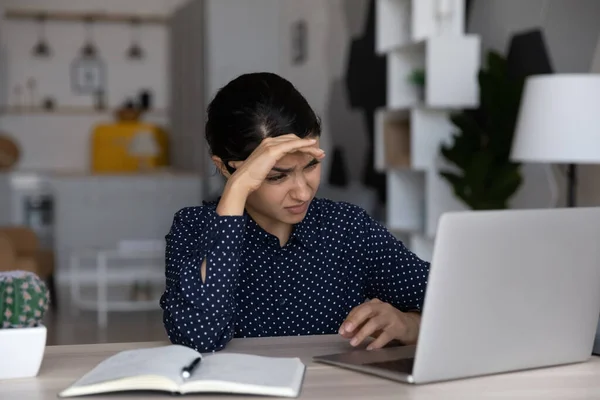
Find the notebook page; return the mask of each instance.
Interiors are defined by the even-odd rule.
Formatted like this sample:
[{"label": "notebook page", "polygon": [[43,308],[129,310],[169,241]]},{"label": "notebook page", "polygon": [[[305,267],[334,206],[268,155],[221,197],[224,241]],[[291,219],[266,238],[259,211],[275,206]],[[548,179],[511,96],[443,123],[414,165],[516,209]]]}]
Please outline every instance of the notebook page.
[{"label": "notebook page", "polygon": [[183,381],[180,375],[182,368],[200,355],[195,351],[187,347],[176,345],[171,345],[154,348],[131,350],[121,352],[104,360],[71,386],[86,386],[119,379],[144,375],[158,375],[169,379],[180,385]]},{"label": "notebook page", "polygon": [[298,379],[305,367],[298,358],[286,358],[268,357],[240,354],[218,353],[204,356],[200,366],[188,380],[188,382],[209,381],[219,381],[245,385],[252,385],[271,388],[280,387],[296,389],[299,383]]}]

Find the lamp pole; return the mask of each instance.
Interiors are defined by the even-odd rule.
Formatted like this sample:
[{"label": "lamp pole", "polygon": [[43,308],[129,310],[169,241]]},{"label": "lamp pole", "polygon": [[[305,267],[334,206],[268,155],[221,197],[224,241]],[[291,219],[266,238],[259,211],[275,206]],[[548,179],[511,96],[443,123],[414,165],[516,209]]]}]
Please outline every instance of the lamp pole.
[{"label": "lamp pole", "polygon": [[576,164],[572,163],[568,165],[567,177],[568,181],[568,188],[567,207],[576,207],[576,197],[577,177],[577,173]]}]

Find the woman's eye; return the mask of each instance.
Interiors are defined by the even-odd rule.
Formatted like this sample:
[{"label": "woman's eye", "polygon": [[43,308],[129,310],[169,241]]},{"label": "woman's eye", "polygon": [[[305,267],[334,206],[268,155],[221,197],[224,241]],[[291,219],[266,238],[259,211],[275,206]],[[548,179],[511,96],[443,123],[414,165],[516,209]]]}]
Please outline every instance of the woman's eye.
[{"label": "woman's eye", "polygon": [[276,182],[281,180],[286,177],[284,176],[286,175],[275,175],[277,176],[267,177],[266,179],[267,181],[272,182]]},{"label": "woman's eye", "polygon": [[317,162],[314,163],[309,165],[305,167],[305,170],[311,170],[315,168],[319,163]]}]

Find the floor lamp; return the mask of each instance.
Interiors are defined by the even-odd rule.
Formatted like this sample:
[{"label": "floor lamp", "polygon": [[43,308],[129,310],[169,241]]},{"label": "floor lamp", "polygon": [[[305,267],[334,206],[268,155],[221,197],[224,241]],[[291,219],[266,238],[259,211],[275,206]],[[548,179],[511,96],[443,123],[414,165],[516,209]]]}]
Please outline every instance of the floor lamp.
[{"label": "floor lamp", "polygon": [[[600,164],[600,74],[554,74],[532,76],[527,79],[524,90],[512,148],[511,157],[514,161],[568,164],[567,180],[567,206],[576,207],[576,164]],[[599,319],[592,352],[600,356],[600,319]]]},{"label": "floor lamp", "polygon": [[535,75],[526,79],[511,154],[511,159],[518,162],[533,163],[567,164],[567,205],[574,208],[577,204],[576,197],[577,185],[577,164],[600,164],[600,74],[551,74],[547,75]]}]

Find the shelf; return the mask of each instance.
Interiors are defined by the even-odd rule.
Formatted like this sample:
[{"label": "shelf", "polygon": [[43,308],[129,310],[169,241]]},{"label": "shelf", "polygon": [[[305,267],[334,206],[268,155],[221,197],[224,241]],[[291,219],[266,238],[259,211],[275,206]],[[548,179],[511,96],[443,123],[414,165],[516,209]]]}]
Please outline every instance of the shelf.
[{"label": "shelf", "polygon": [[123,13],[111,13],[99,11],[97,12],[84,12],[55,11],[27,9],[7,9],[4,14],[6,19],[19,20],[39,20],[42,18],[48,21],[75,22],[83,22],[87,21],[115,23],[128,23],[136,22],[144,24],[167,24],[168,18],[162,15],[129,14]]},{"label": "shelf", "polygon": [[457,36],[464,33],[465,19],[465,0],[377,0],[376,7],[376,52],[381,55],[407,45],[440,35]]},{"label": "shelf", "polygon": [[[0,107],[0,115],[43,115],[66,116],[87,116],[100,115],[113,114],[118,110],[114,109],[99,110],[91,107],[77,106],[61,106],[50,110],[40,107],[12,107]],[[167,115],[167,110],[161,109],[155,109],[147,112],[142,115],[152,115],[163,116]]]},{"label": "shelf", "polygon": [[449,143],[455,128],[449,118],[449,112],[442,110],[430,109],[423,107],[416,107],[411,110],[411,124],[412,130],[411,135],[411,141],[412,145],[411,150],[412,161],[411,166],[412,169],[424,171],[434,167],[436,158],[440,152],[440,148],[443,143]]},{"label": "shelf", "polygon": [[[386,174],[387,186],[386,226],[416,254],[425,260],[431,260],[438,221],[444,212],[465,210],[465,205],[454,194],[453,189],[439,173],[442,163],[440,151],[442,144],[450,142],[457,129],[450,120],[450,114],[455,111],[476,108],[479,102],[478,74],[481,67],[481,40],[479,36],[465,33],[465,0],[376,0],[375,52],[387,58],[387,82],[386,105],[375,113],[374,168]],[[414,83],[410,77],[417,71],[425,77]]]},{"label": "shelf", "polygon": [[375,112],[375,169],[380,172],[385,172],[389,169],[408,169],[425,171],[433,166],[435,158],[439,153],[441,144],[450,142],[454,128],[446,111],[429,109],[422,107],[418,107],[408,110],[390,110],[380,109]]},{"label": "shelf", "polygon": [[413,233],[422,232],[424,228],[425,205],[425,174],[417,171],[403,170],[390,170],[387,174],[387,182],[388,202],[386,212],[387,214],[386,219],[388,229],[396,231]]},{"label": "shelf", "polygon": [[389,168],[409,168],[411,164],[411,138],[409,112],[405,111],[397,111],[377,110],[375,117],[375,170],[382,172]]},{"label": "shelf", "polygon": [[409,81],[409,76],[414,70],[425,69],[425,56],[424,45],[416,45],[414,46],[405,47],[401,50],[394,51],[388,54],[387,59],[387,107],[390,109],[405,109],[420,103],[424,100],[419,92],[419,89]]},{"label": "shelf", "polygon": [[411,24],[411,0],[376,0],[376,50],[378,54],[384,54],[392,49],[410,42],[412,37],[410,28]]},{"label": "shelf", "polygon": [[[399,109],[413,107],[421,104],[431,108],[446,109],[458,109],[475,107],[479,100],[479,92],[477,78],[480,67],[480,54],[481,42],[479,37],[475,35],[463,35],[461,36],[439,37],[432,38],[393,50],[387,55],[387,74],[388,78],[387,97],[387,107],[393,109]],[[424,70],[426,84],[423,89],[409,81],[410,74],[416,70]]]}]

